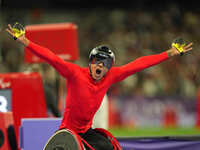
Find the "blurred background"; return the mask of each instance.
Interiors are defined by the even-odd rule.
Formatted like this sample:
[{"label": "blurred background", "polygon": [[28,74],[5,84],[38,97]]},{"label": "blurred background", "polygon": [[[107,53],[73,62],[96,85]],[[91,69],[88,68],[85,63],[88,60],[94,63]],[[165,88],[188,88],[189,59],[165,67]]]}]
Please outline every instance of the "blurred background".
[{"label": "blurred background", "polygon": [[[79,65],[84,67],[88,66],[88,56],[91,49],[101,44],[105,44],[110,45],[116,56],[116,66],[125,64],[142,56],[160,53],[170,48],[172,41],[177,37],[183,37],[187,42],[194,41],[194,50],[182,57],[173,58],[163,63],[135,74],[123,81],[112,86],[107,93],[109,101],[109,128],[120,135],[122,130],[131,129],[145,129],[149,130],[156,127],[161,128],[191,128],[198,127],[198,101],[200,93],[199,87],[200,81],[199,77],[200,73],[199,69],[200,65],[199,45],[200,25],[200,13],[198,5],[193,1],[188,2],[175,0],[174,1],[164,0],[160,1],[144,0],[125,1],[111,0],[92,1],[70,0],[32,0],[26,1],[0,0],[0,27],[2,31],[0,33],[0,73],[5,73],[35,71],[40,73],[44,82],[44,86],[46,99],[54,99],[47,104],[49,111],[49,117],[61,117],[62,115],[65,92],[65,81],[52,67],[45,63],[35,64],[28,64],[24,62],[24,48],[16,42],[4,31],[7,25],[19,22],[25,26],[27,25],[57,23],[70,22],[75,23],[78,27],[78,43],[80,59],[74,62]],[[191,134],[200,132],[196,131],[188,133]]]}]

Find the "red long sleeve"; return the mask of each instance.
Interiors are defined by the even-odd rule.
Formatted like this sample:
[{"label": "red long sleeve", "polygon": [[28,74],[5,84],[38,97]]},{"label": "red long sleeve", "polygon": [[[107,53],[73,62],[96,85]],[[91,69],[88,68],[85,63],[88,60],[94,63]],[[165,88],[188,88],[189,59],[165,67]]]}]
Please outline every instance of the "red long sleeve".
[{"label": "red long sleeve", "polygon": [[154,55],[144,56],[137,59],[125,65],[118,67],[113,67],[113,74],[117,74],[114,77],[115,82],[116,82],[120,81],[129,76],[135,73],[150,67],[158,64],[168,59],[169,57],[167,53],[168,52],[164,52],[159,54]]},{"label": "red long sleeve", "polygon": [[75,64],[65,61],[56,55],[50,50],[46,48],[34,43],[30,41],[29,45],[27,47],[29,50],[37,56],[44,60],[51,65],[62,75],[66,78],[70,78],[74,76],[75,75],[74,72],[75,69],[79,68],[79,66]]}]

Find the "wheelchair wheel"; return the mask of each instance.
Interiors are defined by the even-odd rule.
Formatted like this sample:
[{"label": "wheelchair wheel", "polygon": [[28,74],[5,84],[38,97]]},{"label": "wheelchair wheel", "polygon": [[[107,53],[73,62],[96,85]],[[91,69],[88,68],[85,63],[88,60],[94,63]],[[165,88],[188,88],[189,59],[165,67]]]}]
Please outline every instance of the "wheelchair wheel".
[{"label": "wheelchair wheel", "polygon": [[76,136],[72,134],[73,133],[65,129],[63,129],[58,131],[53,135],[51,136],[44,147],[44,149],[42,150],[82,150],[78,140]]}]

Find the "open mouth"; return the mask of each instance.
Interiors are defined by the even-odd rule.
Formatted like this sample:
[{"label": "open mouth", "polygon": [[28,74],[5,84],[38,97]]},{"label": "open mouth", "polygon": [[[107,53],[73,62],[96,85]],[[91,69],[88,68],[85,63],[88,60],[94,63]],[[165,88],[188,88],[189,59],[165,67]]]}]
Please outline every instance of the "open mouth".
[{"label": "open mouth", "polygon": [[102,71],[99,69],[97,69],[96,72],[96,74],[101,74]]}]

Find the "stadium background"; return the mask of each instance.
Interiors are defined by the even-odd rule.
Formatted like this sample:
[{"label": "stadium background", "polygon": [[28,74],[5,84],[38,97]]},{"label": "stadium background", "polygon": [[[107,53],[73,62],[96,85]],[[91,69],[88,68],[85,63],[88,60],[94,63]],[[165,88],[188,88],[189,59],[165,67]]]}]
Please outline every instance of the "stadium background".
[{"label": "stadium background", "polygon": [[[124,2],[118,1],[104,1],[82,2],[78,0],[73,1],[59,0],[55,1],[51,0],[35,1],[24,1],[0,0],[0,23],[2,30],[10,23],[18,21],[24,25],[33,24],[72,22],[78,25],[78,35],[80,58],[76,63],[82,66],[88,66],[88,55],[91,49],[96,46],[103,43],[110,45],[116,54],[116,65],[121,65],[129,62],[141,56],[158,53],[169,48],[172,41],[178,36],[182,36],[188,41],[193,41],[195,44],[192,52],[183,57],[177,57],[152,68],[148,69],[128,78],[124,81],[111,87],[108,93],[112,111],[110,122],[111,131],[117,136],[124,135],[136,136],[161,135],[185,135],[187,134],[192,135],[200,133],[196,127],[197,121],[197,106],[199,83],[199,50],[198,40],[199,34],[200,16],[198,8],[195,2],[170,1],[153,1],[147,0],[139,1],[128,1]],[[2,32],[0,38],[0,62],[0,73],[21,72],[29,70],[39,71],[43,75],[44,84],[48,86],[57,98],[59,97],[59,76],[48,64],[25,64],[23,48],[18,44],[12,41],[5,32]]]}]

